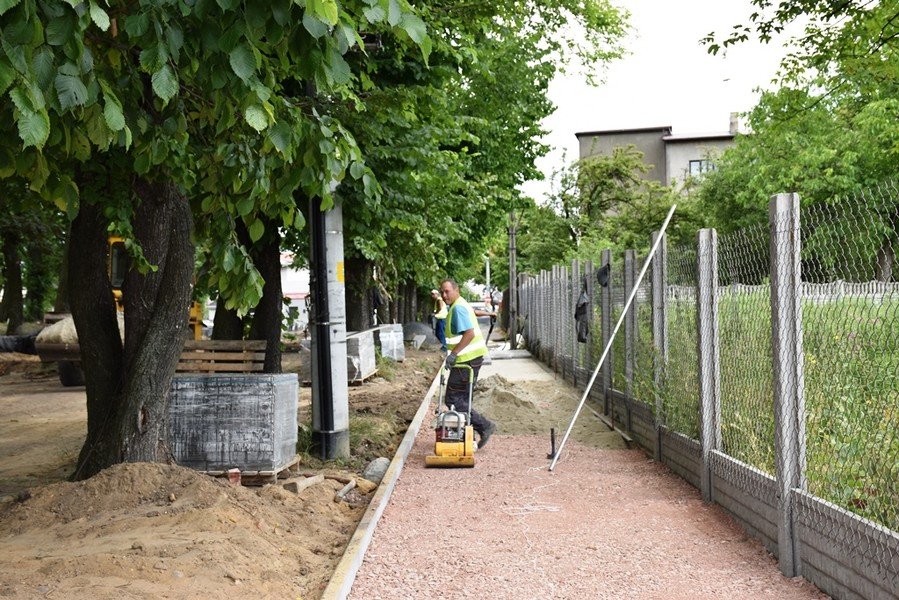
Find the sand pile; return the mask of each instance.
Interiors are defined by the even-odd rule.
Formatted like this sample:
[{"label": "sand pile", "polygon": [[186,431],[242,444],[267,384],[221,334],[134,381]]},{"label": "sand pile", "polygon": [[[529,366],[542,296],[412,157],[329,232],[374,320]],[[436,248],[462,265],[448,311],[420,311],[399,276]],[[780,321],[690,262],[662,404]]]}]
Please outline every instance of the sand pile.
[{"label": "sand pile", "polygon": [[239,593],[234,586],[247,585],[255,597],[318,597],[365,507],[334,501],[334,495],[344,484],[328,479],[296,495],[276,486],[253,488],[235,486],[182,467],[142,463],[117,465],[84,482],[54,484],[35,489],[33,495],[11,505],[0,514],[0,595],[7,597],[96,598],[101,590],[115,590],[118,597],[160,597],[173,594],[179,597],[232,598]]},{"label": "sand pile", "polygon": [[[568,426],[580,399],[580,394],[562,382],[544,381],[512,382],[499,375],[492,375],[478,381],[474,394],[474,408],[498,424],[498,433],[508,435],[530,435],[545,436],[549,447],[550,429],[555,428],[559,443]],[[586,407],[581,411],[570,438],[591,446],[605,448],[625,448],[619,434],[609,431]]]}]

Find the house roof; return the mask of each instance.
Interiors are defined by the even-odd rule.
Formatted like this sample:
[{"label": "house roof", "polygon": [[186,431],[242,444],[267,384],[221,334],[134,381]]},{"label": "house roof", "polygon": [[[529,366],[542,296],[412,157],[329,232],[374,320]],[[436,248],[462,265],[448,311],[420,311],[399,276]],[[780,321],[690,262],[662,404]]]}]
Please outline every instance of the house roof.
[{"label": "house roof", "polygon": [[662,139],[667,143],[693,142],[702,141],[731,140],[735,137],[733,133],[713,133],[711,134],[696,134],[674,135],[665,135]]},{"label": "house roof", "polygon": [[606,130],[580,132],[574,133],[577,138],[592,136],[623,134],[632,134],[641,133],[662,132],[664,136],[670,134],[672,128],[669,124],[665,126],[661,126],[641,128]]}]

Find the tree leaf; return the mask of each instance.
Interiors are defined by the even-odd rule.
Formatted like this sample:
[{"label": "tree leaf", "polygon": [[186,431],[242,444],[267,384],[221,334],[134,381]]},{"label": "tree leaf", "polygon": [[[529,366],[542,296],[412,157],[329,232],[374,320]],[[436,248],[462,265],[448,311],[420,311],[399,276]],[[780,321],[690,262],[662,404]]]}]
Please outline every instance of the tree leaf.
[{"label": "tree leaf", "polygon": [[265,231],[264,225],[262,221],[257,219],[253,224],[249,226],[249,234],[252,242],[256,242],[261,238]]},{"label": "tree leaf", "polygon": [[[36,52],[32,61],[32,67],[38,84],[41,88],[45,89],[50,86],[54,73],[53,51],[45,46]],[[0,87],[2,87],[3,79],[3,70],[4,66],[3,61],[0,61]]]},{"label": "tree leaf", "polygon": [[59,73],[55,79],[55,86],[57,91],[57,95],[62,109],[65,110],[78,106],[84,105],[88,96],[88,92],[86,87],[79,77]]},{"label": "tree leaf", "polygon": [[246,194],[236,205],[238,215],[242,217],[248,215],[252,211],[254,204],[253,198]]},{"label": "tree leaf", "polygon": [[19,4],[20,0],[0,0],[0,15],[2,15],[12,8]]},{"label": "tree leaf", "polygon": [[367,20],[371,23],[377,23],[383,21],[387,16],[386,11],[380,6],[375,6],[363,9],[363,13]]},{"label": "tree leaf", "polygon": [[179,87],[178,81],[170,66],[166,64],[159,70],[152,75],[152,87],[157,96],[161,98],[166,103],[174,97],[178,93]]},{"label": "tree leaf", "polygon": [[4,57],[0,57],[0,95],[4,94],[14,80],[15,76],[15,71],[7,62]]},{"label": "tree leaf", "polygon": [[125,126],[125,121],[121,106],[118,103],[108,96],[106,96],[106,101],[104,107],[104,116],[107,124],[112,131],[115,132],[122,130]]},{"label": "tree leaf", "polygon": [[62,16],[54,18],[48,23],[45,29],[45,39],[48,44],[54,46],[61,46],[67,43],[73,35],[75,27],[75,17],[71,10],[66,10]]},{"label": "tree leaf", "polygon": [[34,146],[39,149],[43,147],[49,136],[50,130],[50,124],[49,117],[46,110],[35,112],[29,112],[19,111],[17,121],[19,135],[23,142],[24,147]]},{"label": "tree leaf", "polygon": [[139,37],[144,35],[149,29],[149,17],[144,13],[140,13],[135,15],[131,15],[125,18],[125,29],[130,37]]},{"label": "tree leaf", "polygon": [[261,132],[269,126],[268,117],[263,107],[257,104],[255,104],[250,106],[245,110],[244,115],[246,122],[254,129]]},{"label": "tree leaf", "polygon": [[290,128],[283,123],[278,123],[270,128],[267,135],[274,147],[282,154],[286,154],[292,138]]},{"label": "tree leaf", "polygon": [[396,26],[399,24],[402,17],[402,13],[401,8],[397,0],[389,0],[388,5],[388,23],[392,26]]},{"label": "tree leaf", "polygon": [[89,5],[90,16],[93,22],[103,31],[108,31],[110,24],[110,19],[108,15],[94,0],[90,0]]},{"label": "tree leaf", "polygon": [[303,27],[316,39],[321,38],[327,34],[329,30],[327,24],[322,21],[310,12],[306,10],[303,15]]},{"label": "tree leaf", "polygon": [[229,62],[232,69],[237,76],[242,80],[246,82],[256,73],[256,62],[254,54],[251,48],[246,43],[240,43],[229,53]]},{"label": "tree leaf", "polygon": [[337,24],[339,13],[337,5],[335,0],[307,0],[307,11],[311,12],[320,20],[332,26]]},{"label": "tree leaf", "polygon": [[416,15],[406,13],[402,17],[401,22],[401,26],[415,43],[421,45],[427,36],[426,26],[423,20]]}]

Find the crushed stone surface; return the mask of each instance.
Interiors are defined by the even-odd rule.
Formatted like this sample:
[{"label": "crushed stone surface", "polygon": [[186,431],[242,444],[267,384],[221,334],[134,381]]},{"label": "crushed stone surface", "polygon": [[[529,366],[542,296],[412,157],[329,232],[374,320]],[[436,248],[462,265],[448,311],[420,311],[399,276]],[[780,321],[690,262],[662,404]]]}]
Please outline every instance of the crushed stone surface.
[{"label": "crushed stone surface", "polygon": [[357,600],[412,598],[582,599],[593,598],[825,599],[825,595],[807,581],[782,577],[774,559],[718,506],[703,504],[697,490],[639,450],[626,450],[590,414],[582,414],[554,472],[548,472],[549,426],[562,422],[562,432],[579,400],[578,393],[559,381],[535,385],[508,382],[499,377],[482,381],[474,403],[499,422],[498,431],[477,455],[474,469],[424,469],[424,457],[433,450],[433,431],[425,426],[421,430],[355,580],[350,598]]}]

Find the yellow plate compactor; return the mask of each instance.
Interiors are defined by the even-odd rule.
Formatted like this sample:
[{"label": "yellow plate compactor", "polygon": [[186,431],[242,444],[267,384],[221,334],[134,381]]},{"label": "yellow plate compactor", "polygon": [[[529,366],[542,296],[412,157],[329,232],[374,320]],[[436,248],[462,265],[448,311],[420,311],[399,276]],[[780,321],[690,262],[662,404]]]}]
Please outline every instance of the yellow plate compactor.
[{"label": "yellow plate compactor", "polygon": [[474,431],[471,423],[471,409],[473,390],[473,369],[468,365],[462,364],[452,368],[465,369],[469,370],[468,412],[458,412],[453,405],[447,407],[445,401],[445,370],[441,369],[437,406],[435,411],[437,415],[435,431],[435,449],[433,455],[426,456],[425,463],[426,467],[442,467],[446,468],[473,467],[475,463],[474,456],[476,445],[474,439]]}]

